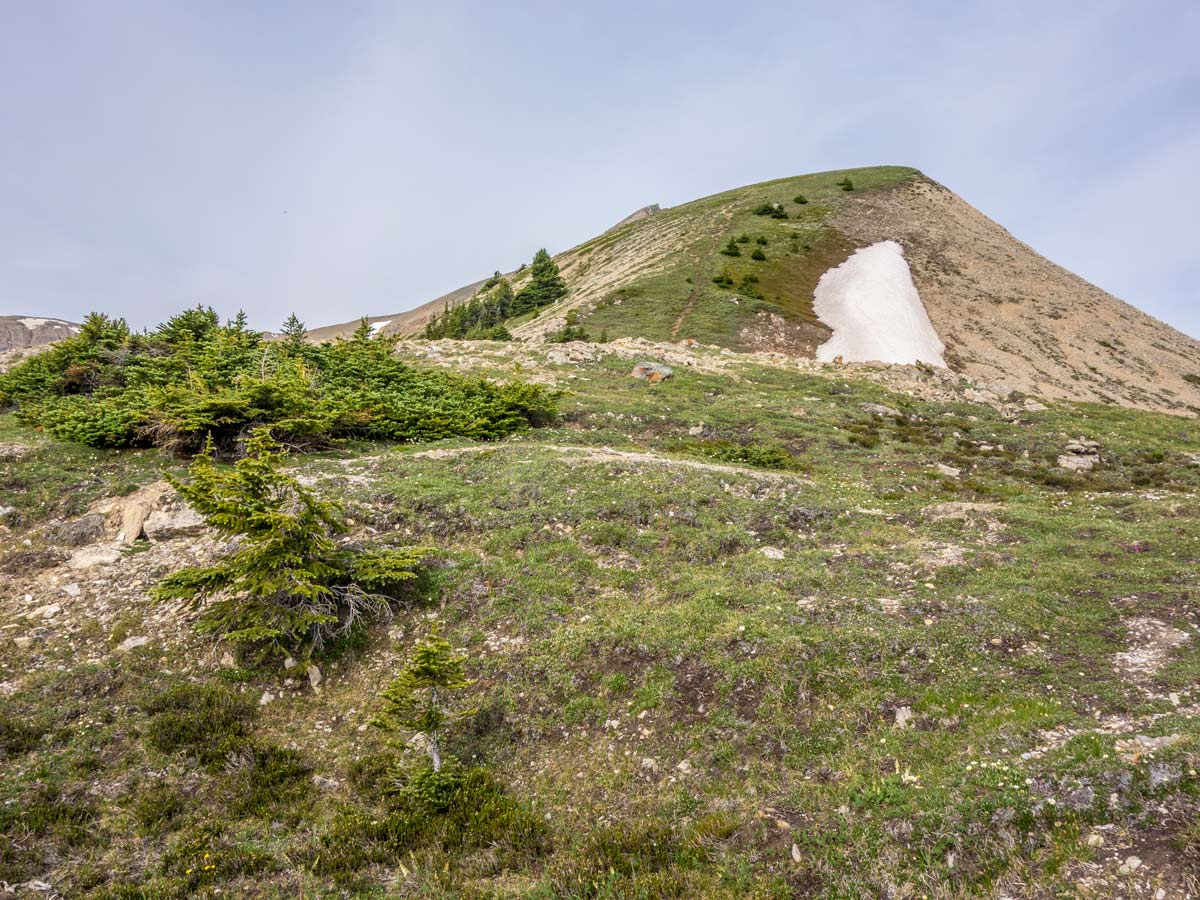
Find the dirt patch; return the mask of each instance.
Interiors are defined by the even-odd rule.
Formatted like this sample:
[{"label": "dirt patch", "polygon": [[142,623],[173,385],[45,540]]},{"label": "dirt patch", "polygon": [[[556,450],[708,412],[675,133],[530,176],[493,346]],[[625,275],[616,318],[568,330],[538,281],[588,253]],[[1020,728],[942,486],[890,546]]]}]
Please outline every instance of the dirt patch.
[{"label": "dirt patch", "polygon": [[1116,669],[1137,681],[1145,681],[1157,674],[1167,663],[1172,652],[1190,640],[1190,634],[1156,619],[1138,617],[1127,622],[1130,640],[1130,648],[1115,655],[1113,662]]}]

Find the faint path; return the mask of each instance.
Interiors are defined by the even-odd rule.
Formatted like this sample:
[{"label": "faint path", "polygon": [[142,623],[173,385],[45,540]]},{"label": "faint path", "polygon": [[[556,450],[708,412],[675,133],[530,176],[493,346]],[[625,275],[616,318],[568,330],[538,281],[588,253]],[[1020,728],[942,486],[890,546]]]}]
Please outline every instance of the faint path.
[{"label": "faint path", "polygon": [[777,481],[801,481],[806,480],[802,474],[781,472],[680,458],[662,456],[654,453],[591,447],[526,443],[494,445],[485,444],[467,447],[435,449],[418,452],[408,455],[412,458],[439,459],[491,451],[519,449],[526,450],[545,450],[571,456],[578,461],[599,463],[608,462],[625,462],[663,466],[669,468],[683,468],[729,475],[741,475]]}]

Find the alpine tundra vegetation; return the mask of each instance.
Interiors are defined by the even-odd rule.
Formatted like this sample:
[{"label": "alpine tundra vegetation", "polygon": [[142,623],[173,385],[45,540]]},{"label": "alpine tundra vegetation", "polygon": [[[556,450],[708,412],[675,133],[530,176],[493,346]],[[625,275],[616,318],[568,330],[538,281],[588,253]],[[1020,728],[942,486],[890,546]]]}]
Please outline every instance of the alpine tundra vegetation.
[{"label": "alpine tundra vegetation", "polygon": [[[365,320],[328,341],[295,319],[275,338],[194,308],[143,334],[101,314],[0,375],[0,882],[20,895],[122,900],[204,897],[645,898],[1196,896],[1200,888],[1200,440],[1197,344],[1057,270],[1051,295],[1023,293],[1050,265],[914,170],[888,167],[785,179],[642,215],[568,252],[487,280],[415,317]],[[886,327],[907,358],[889,363],[814,356],[832,335],[863,344],[880,282],[907,304]],[[870,247],[886,255],[886,275],[837,288],[859,316],[824,325],[813,298],[822,277]],[[967,319],[993,311],[982,337],[950,314],[955,290]],[[1114,352],[1091,340],[1099,313],[1130,318],[1099,336]],[[1028,364],[1047,335],[1063,337],[1043,366]],[[993,254],[1014,248],[1003,285]]]}]

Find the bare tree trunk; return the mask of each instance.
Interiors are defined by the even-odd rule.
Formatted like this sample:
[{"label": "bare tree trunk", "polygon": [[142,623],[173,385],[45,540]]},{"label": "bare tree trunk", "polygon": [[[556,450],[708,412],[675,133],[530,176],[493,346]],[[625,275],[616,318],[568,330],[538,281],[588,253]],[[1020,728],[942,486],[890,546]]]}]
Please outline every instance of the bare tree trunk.
[{"label": "bare tree trunk", "polygon": [[429,752],[431,757],[433,770],[435,773],[440,771],[442,764],[440,749],[440,743],[438,735],[435,731],[429,737]]}]

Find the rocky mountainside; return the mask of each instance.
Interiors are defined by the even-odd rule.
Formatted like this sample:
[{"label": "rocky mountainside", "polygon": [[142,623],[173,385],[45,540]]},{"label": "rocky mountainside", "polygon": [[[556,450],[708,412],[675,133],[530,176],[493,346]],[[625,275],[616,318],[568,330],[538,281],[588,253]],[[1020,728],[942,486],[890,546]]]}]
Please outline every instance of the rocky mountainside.
[{"label": "rocky mountainside", "polygon": [[50,343],[78,333],[80,325],[60,319],[24,316],[0,316],[0,352],[21,348],[34,347]]},{"label": "rocky mountainside", "polygon": [[[437,546],[413,596],[347,640],[313,655],[264,660],[197,627],[200,609],[151,596],[155,585],[186,566],[213,566],[241,551],[169,486],[187,461],[152,449],[110,450],[63,442],[6,414],[0,425],[0,880],[22,897],[321,897],[569,898],[1024,897],[1074,896],[1185,900],[1200,888],[1200,630],[1194,521],[1200,512],[1200,422],[1172,415],[1019,396],[932,365],[834,364],[774,351],[739,352],[694,342],[618,338],[606,343],[409,341],[396,348],[404,362],[499,380],[513,375],[564,390],[559,418],[499,441],[351,442],[286,461],[300,484],[347,505],[346,545]],[[384,691],[434,622],[467,659],[463,711],[445,734],[445,749],[504,788],[414,815],[404,779],[426,756],[419,734],[394,743],[372,725]]]},{"label": "rocky mountainside", "polygon": [[[1193,414],[1200,409],[1200,344],[1050,262],[946,188],[910,168],[884,167],[814,174],[749,186],[661,211],[648,206],[610,230],[555,257],[571,291],[561,303],[509,324],[514,336],[534,341],[562,327],[566,313],[573,309],[589,333],[663,340],[690,339],[738,350],[774,350],[811,358],[832,333],[813,309],[814,293],[824,274],[846,262],[855,250],[889,240],[900,244],[931,322],[945,347],[945,362],[954,371],[1034,394]],[[472,296],[478,282],[404,313],[372,319],[385,333],[416,335],[433,315]],[[313,336],[323,339],[352,329],[357,322],[317,329]],[[724,252],[741,237],[737,255]],[[515,288],[523,277],[513,272]]]}]

